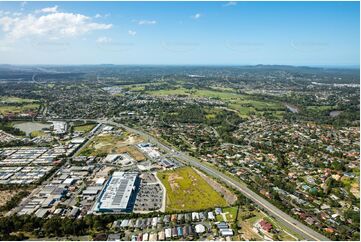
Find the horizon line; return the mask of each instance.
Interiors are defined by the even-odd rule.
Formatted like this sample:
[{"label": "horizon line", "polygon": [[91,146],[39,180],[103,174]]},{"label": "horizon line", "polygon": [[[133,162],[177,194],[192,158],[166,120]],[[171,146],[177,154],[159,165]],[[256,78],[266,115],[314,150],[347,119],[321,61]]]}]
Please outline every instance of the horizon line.
[{"label": "horizon line", "polygon": [[12,64],[0,63],[0,66],[107,66],[105,65],[112,66],[171,66],[176,67],[176,66],[180,67],[184,66],[185,67],[189,66],[216,67],[243,67],[248,66],[252,67],[259,66],[279,66],[300,67],[323,68],[341,68],[360,69],[360,64],[301,64],[297,65],[293,64],[114,64],[110,63],[88,64]]}]

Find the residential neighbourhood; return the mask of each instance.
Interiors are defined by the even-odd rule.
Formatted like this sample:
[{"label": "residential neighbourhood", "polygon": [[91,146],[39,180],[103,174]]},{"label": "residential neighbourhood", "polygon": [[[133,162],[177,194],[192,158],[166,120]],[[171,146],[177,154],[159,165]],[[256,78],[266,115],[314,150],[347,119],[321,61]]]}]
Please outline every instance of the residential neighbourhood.
[{"label": "residential neighbourhood", "polygon": [[360,1],[198,1],[57,1],[1,1],[0,6],[0,241],[360,241]]}]

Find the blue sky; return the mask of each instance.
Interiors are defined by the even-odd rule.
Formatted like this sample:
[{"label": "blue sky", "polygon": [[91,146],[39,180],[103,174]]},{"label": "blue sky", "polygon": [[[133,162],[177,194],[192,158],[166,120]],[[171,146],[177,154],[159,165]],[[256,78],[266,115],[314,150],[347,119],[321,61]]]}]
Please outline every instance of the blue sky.
[{"label": "blue sky", "polygon": [[359,2],[179,2],[0,2],[0,63],[7,64],[131,64],[218,65],[277,64],[298,65],[359,65],[360,37]]}]

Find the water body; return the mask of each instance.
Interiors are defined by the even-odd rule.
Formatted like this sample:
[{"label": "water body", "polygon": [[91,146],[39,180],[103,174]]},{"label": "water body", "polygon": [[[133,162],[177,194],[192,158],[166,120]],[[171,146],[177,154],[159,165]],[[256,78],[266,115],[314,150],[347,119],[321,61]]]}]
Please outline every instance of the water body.
[{"label": "water body", "polygon": [[17,128],[26,133],[26,135],[28,135],[32,132],[35,131],[39,131],[46,128],[49,129],[51,124],[50,123],[32,122],[19,122],[21,123],[16,123],[15,122],[14,127]]},{"label": "water body", "polygon": [[343,111],[339,111],[335,110],[333,111],[331,111],[329,115],[332,117],[336,117],[340,115],[342,112]]},{"label": "water body", "polygon": [[287,104],[284,105],[288,108],[286,109],[288,109],[293,113],[298,113],[299,111],[299,109],[295,106]]}]

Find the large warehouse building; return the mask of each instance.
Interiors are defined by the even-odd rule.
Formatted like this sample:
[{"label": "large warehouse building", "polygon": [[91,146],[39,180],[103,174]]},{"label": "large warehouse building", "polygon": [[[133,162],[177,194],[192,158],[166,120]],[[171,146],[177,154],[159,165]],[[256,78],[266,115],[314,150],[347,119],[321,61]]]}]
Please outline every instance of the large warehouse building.
[{"label": "large warehouse building", "polygon": [[133,209],[136,196],[136,191],[139,186],[139,182],[138,173],[134,172],[114,172],[103,189],[99,197],[95,210],[99,212],[129,212]]}]

